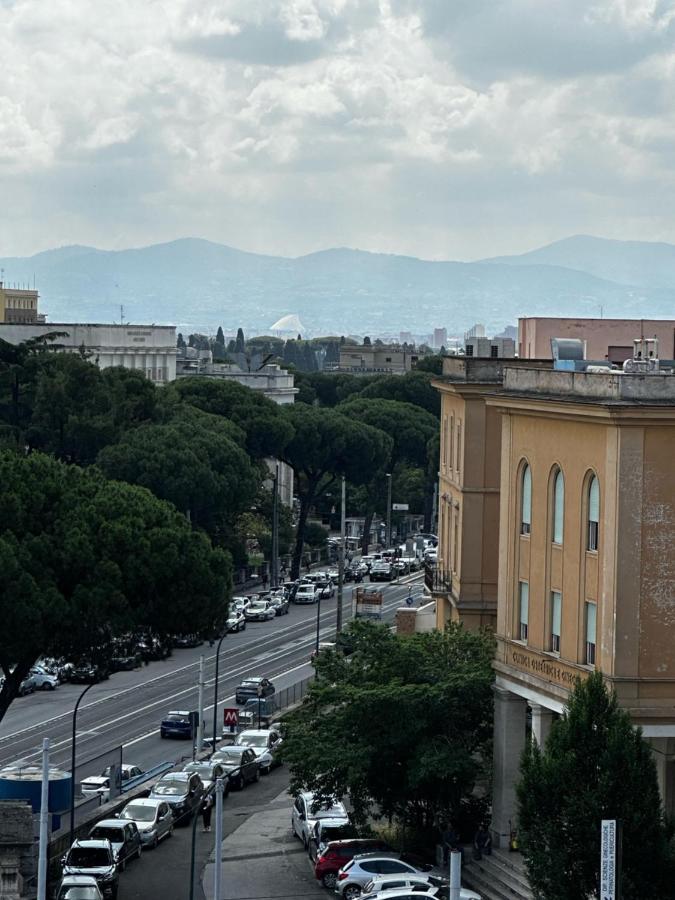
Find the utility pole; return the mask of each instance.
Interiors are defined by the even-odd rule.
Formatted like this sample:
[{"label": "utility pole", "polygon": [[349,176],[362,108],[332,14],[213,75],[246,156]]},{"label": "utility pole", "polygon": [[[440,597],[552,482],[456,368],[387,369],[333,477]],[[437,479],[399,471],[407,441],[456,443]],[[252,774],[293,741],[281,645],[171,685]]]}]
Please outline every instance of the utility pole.
[{"label": "utility pole", "polygon": [[204,711],[204,656],[201,654],[199,663],[198,700],[198,723],[196,741],[193,747],[193,761],[199,752],[200,754],[203,747],[204,725],[203,719]]},{"label": "utility pole", "polygon": [[391,523],[392,501],[392,474],[387,472],[386,477],[388,479],[387,492],[387,506],[386,529],[386,544],[388,550],[391,545]]},{"label": "utility pole", "polygon": [[222,849],[223,833],[223,805],[224,783],[222,778],[217,778],[215,787],[216,801],[215,807],[216,819],[215,823],[214,874],[214,900],[220,900],[221,894]]},{"label": "utility pole", "polygon": [[338,637],[342,629],[343,617],[343,595],[346,542],[345,531],[346,533],[346,485],[345,476],[341,477],[341,521],[338,569],[337,617],[336,626],[336,630]]},{"label": "utility pole", "polygon": [[460,851],[452,850],[450,854],[450,873],[449,900],[460,900],[461,884],[461,862],[462,856]]},{"label": "utility pole", "polygon": [[[47,900],[47,870],[48,848],[49,790],[49,750],[50,742],[48,738],[44,738],[42,748],[42,767],[41,800],[39,822],[39,847],[37,900]],[[70,776],[74,778],[74,772]]]},{"label": "utility pole", "polygon": [[276,589],[279,583],[278,534],[279,527],[278,514],[278,510],[279,466],[277,462],[273,482],[272,527],[271,570],[271,588]]}]

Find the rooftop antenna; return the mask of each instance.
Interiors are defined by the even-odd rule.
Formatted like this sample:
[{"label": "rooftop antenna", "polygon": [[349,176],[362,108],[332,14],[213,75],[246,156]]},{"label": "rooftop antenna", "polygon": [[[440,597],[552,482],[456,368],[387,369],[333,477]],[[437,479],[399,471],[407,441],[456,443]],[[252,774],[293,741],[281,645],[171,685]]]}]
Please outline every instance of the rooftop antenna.
[{"label": "rooftop antenna", "polygon": [[123,305],[120,305],[120,324],[124,326],[124,309]]}]

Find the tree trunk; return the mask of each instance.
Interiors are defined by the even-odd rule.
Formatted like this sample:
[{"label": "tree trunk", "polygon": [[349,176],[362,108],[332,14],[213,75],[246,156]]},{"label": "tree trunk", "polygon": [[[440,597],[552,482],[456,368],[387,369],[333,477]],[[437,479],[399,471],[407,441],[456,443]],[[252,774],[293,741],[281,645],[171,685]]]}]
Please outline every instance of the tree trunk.
[{"label": "tree trunk", "polygon": [[14,699],[18,696],[20,684],[30,671],[32,663],[25,663],[23,664],[17,664],[13,672],[9,673],[7,669],[3,669],[5,676],[5,681],[0,690],[0,724]]},{"label": "tree trunk", "polygon": [[299,578],[304,542],[304,536],[309,512],[315,495],[316,487],[316,483],[312,482],[308,486],[307,491],[303,493],[299,491],[300,499],[300,507],[298,521],[296,531],[296,538],[291,567],[291,579],[295,580]]},{"label": "tree trunk", "polygon": [[371,528],[374,515],[374,510],[367,510],[364,521],[364,529],[361,541],[361,551],[364,556],[368,554],[370,530]]}]

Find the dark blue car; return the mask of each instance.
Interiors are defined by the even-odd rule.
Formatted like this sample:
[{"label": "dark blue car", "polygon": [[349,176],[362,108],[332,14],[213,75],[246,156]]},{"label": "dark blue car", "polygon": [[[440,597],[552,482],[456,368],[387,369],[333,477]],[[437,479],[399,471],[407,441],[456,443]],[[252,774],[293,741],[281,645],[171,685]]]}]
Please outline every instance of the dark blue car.
[{"label": "dark blue car", "polygon": [[188,711],[170,711],[165,718],[161,719],[160,732],[161,738],[175,737],[182,738],[191,739],[196,731],[196,713]]}]

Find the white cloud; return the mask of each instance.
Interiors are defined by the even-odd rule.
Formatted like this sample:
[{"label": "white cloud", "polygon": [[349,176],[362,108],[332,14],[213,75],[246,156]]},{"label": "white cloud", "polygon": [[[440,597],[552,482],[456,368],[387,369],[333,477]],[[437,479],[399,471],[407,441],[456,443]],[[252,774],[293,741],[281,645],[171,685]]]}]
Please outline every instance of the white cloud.
[{"label": "white cloud", "polygon": [[49,245],[88,241],[104,246],[147,243],[190,233],[262,251],[296,253],[336,244],[438,256],[470,257],[521,249],[575,231],[675,240],[670,211],[674,198],[675,103],[673,38],[675,3],[668,0],[456,0],[225,0],[147,0],[142,5],[125,0],[18,0],[0,5],[0,57],[4,62],[0,96],[0,176],[14,216],[0,224],[0,239],[8,252],[29,252]]}]

